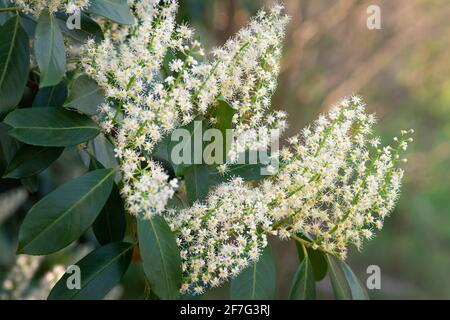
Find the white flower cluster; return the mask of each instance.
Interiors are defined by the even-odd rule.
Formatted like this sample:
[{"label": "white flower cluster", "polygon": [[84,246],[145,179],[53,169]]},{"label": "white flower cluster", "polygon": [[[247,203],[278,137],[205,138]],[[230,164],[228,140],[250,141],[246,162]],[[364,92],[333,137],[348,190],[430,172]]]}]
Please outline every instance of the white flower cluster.
[{"label": "white flower cluster", "polygon": [[144,0],[131,2],[137,22],[134,26],[122,29],[122,36],[118,38],[114,31],[105,34],[105,40],[98,45],[93,41],[89,41],[84,49],[84,57],[82,61],[84,69],[105,91],[108,102],[101,106],[103,119],[102,126],[105,132],[113,134],[116,138],[116,155],[121,161],[122,172],[126,183],[122,190],[128,201],[128,208],[131,214],[149,216],[154,213],[163,211],[168,200],[173,196],[178,181],[168,181],[168,177],[160,166],[145,155],[151,152],[154,145],[164,134],[175,127],[178,114],[175,100],[168,90],[159,80],[159,71],[162,62],[169,48],[185,53],[195,46],[189,46],[193,31],[184,26],[176,29],[175,18],[177,3],[173,1]]},{"label": "white flower cluster", "polygon": [[257,259],[261,249],[267,244],[266,233],[277,235],[282,239],[293,238],[315,249],[319,249],[344,259],[349,245],[353,244],[360,248],[363,240],[373,237],[373,229],[381,229],[385,218],[393,208],[398,195],[403,171],[395,166],[404,159],[399,159],[399,152],[405,150],[412,139],[407,137],[410,132],[402,131],[401,138],[396,138],[397,146],[378,149],[379,139],[371,136],[372,127],[375,122],[374,116],[364,113],[364,105],[359,96],[344,100],[326,116],[320,116],[311,128],[305,128],[300,136],[289,139],[291,147],[281,151],[282,163],[278,172],[258,186],[247,185],[239,178],[219,186],[208,198],[206,204],[197,204],[190,208],[179,211],[170,210],[165,216],[176,235],[183,262],[184,281],[182,291],[198,294],[207,288],[217,286],[229,278],[237,274],[251,262]]},{"label": "white flower cluster", "polygon": [[339,106],[333,108],[328,117],[322,116],[314,123],[312,128],[306,127],[300,136],[289,139],[292,147],[281,151],[282,163],[281,168],[271,181],[267,181],[263,187],[264,191],[272,200],[275,231],[282,239],[300,235],[311,241],[311,247],[346,258],[348,244],[353,244],[360,249],[363,239],[371,239],[374,229],[381,229],[385,218],[393,208],[399,192],[403,171],[395,166],[400,161],[407,161],[399,158],[399,153],[407,148],[408,142],[413,141],[408,136],[410,132],[402,131],[401,138],[395,138],[396,147],[387,146],[379,149],[380,139],[372,136],[372,127],[376,121],[374,116],[366,114],[363,102],[355,96],[350,99],[343,100]]},{"label": "white flower cluster", "polygon": [[170,209],[164,215],[171,228],[177,235],[177,242],[182,260],[182,268],[185,276],[182,284],[181,293],[189,293],[202,294],[207,287],[216,287],[228,279],[236,275],[252,261],[257,260],[262,250],[267,244],[266,234],[261,226],[270,231],[272,223],[268,211],[268,204],[263,194],[256,192],[244,183],[243,179],[237,178],[228,184],[221,184],[208,198],[207,203],[203,204],[196,203],[190,208],[179,211]]},{"label": "white flower cluster", "polygon": [[[280,60],[282,52],[282,43],[289,17],[282,15],[283,6],[275,5],[269,12],[260,11],[254,19],[233,38],[228,41],[224,47],[214,50],[215,61],[210,65],[214,73],[208,80],[210,86],[218,85],[220,93],[236,111],[233,120],[236,140],[231,147],[228,155],[231,162],[236,161],[239,154],[247,150],[263,150],[270,144],[268,137],[264,132],[271,129],[278,129],[280,134],[286,127],[285,113],[281,111],[270,113],[271,105],[271,96],[275,91],[280,68]],[[206,108],[211,102],[204,93],[199,100],[200,111]]]},{"label": "white flower cluster", "polygon": [[105,132],[114,136],[116,140],[116,153],[121,162],[126,184],[123,189],[131,213],[146,217],[162,212],[177,187],[177,181],[168,181],[161,167],[151,159],[151,154],[156,143],[178,126],[191,122],[197,115],[204,115],[213,122],[208,112],[222,96],[230,100],[237,111],[234,120],[237,132],[241,134],[247,129],[255,130],[245,139],[237,139],[238,143],[234,149],[235,156],[242,148],[238,141],[253,141],[253,146],[245,142],[246,147],[254,147],[256,143],[265,148],[270,143],[266,137],[262,143],[258,137],[262,128],[274,127],[282,129],[286,126],[284,113],[280,112],[265,117],[263,126],[262,119],[270,105],[270,97],[276,86],[276,77],[279,71],[280,48],[285,26],[288,19],[281,14],[282,6],[276,6],[268,13],[261,11],[252,22],[222,48],[214,50],[215,61],[200,63],[197,59],[205,54],[199,42],[194,39],[194,31],[187,26],[175,24],[175,16],[178,5],[175,0],[145,0],[129,2],[137,19],[136,24],[130,27],[119,28],[112,26],[106,33],[104,41],[98,44],[90,40],[84,48],[82,63],[84,69],[106,92],[107,102],[101,106],[101,124]]},{"label": "white flower cluster", "polygon": [[54,13],[58,11],[63,11],[68,14],[72,14],[88,7],[89,3],[89,0],[11,0],[19,9],[28,14],[38,17],[44,12]]}]

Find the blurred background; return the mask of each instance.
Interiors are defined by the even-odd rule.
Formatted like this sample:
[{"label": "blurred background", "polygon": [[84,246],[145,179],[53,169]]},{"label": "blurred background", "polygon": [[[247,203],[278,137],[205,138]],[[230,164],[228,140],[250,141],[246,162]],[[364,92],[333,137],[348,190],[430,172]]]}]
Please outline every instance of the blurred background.
[{"label": "blurred background", "polygon": [[[357,92],[365,98],[369,111],[378,114],[377,132],[387,144],[402,129],[415,128],[415,141],[410,149],[401,199],[396,209],[376,238],[366,244],[361,252],[351,252],[348,262],[364,284],[368,276],[365,269],[372,264],[381,267],[381,290],[369,291],[372,298],[382,299],[409,298],[413,299],[450,298],[450,115],[450,0],[398,0],[394,1],[332,0],[283,0],[291,18],[285,43],[284,56],[278,90],[273,100],[275,107],[288,111],[290,127],[287,136],[294,134],[344,96]],[[38,196],[25,191],[13,181],[2,180],[0,188],[0,281],[11,276],[11,267],[22,270],[42,288],[49,285],[59,270],[53,266],[60,264],[64,265],[79,259],[80,248],[70,248],[44,261],[15,261],[14,251],[18,229],[23,216]],[[272,2],[260,0],[181,0],[180,20],[189,22],[197,31],[207,48],[221,45],[254,15],[259,8]],[[44,192],[85,171],[75,151],[67,151],[59,161],[36,179],[24,182],[32,190],[38,183]],[[291,280],[298,264],[294,246],[290,243],[273,241],[277,258],[278,298],[287,298]],[[135,265],[127,274],[123,284],[111,293],[110,298],[142,298],[144,282],[140,268]],[[366,23],[368,17],[367,8],[371,5],[378,5],[381,10],[381,30],[369,30]],[[319,283],[319,298],[332,298],[330,283],[327,278]],[[227,298],[227,290],[225,286],[208,294],[207,298]],[[91,241],[89,235],[78,245],[88,253]],[[72,168],[70,177],[61,176],[60,172],[67,167]],[[24,289],[23,297],[34,298],[29,289]]]}]

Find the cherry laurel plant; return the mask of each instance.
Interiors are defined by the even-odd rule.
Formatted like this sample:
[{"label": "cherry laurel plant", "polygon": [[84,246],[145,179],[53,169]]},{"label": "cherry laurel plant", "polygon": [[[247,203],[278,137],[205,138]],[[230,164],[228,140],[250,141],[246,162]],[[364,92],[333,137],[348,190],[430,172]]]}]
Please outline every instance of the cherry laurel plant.
[{"label": "cherry laurel plant", "polygon": [[[0,19],[0,74],[0,112],[6,134],[1,143],[5,156],[4,178],[21,180],[29,188],[30,181],[56,161],[64,150],[75,146],[89,168],[87,173],[57,188],[35,204],[25,218],[19,232],[19,254],[43,256],[62,250],[82,237],[91,227],[100,246],[76,263],[82,273],[80,288],[67,289],[68,272],[55,284],[48,297],[54,299],[101,299],[118,284],[132,262],[142,264],[146,277],[147,297],[170,299],[199,295],[230,281],[230,297],[246,299],[272,299],[275,293],[275,268],[269,237],[295,241],[300,263],[292,282],[289,298],[311,299],[316,297],[315,283],[329,274],[336,298],[363,299],[368,295],[345,261],[350,245],[360,250],[365,239],[371,239],[393,209],[399,196],[403,171],[398,165],[407,160],[400,156],[412,140],[412,130],[402,130],[391,146],[382,146],[380,138],[374,135],[375,115],[366,113],[364,100],[355,95],[344,99],[296,135],[287,139],[282,150],[271,149],[271,140],[279,138],[287,126],[286,113],[274,110],[270,99],[276,89],[287,17],[281,4],[262,10],[243,28],[223,45],[207,53],[189,25],[176,23],[178,4],[175,0],[117,0],[115,6],[107,7],[101,0],[8,1],[0,0]],[[223,131],[233,129],[233,139],[221,151],[222,163],[177,163],[171,156],[176,144],[170,135],[177,129],[184,129],[194,136],[198,125]],[[251,151],[268,151],[271,163],[237,164],[240,157]],[[80,28],[69,28],[68,19],[80,19]],[[14,281],[8,281],[8,290],[13,293]],[[202,144],[201,155],[209,146]]]}]

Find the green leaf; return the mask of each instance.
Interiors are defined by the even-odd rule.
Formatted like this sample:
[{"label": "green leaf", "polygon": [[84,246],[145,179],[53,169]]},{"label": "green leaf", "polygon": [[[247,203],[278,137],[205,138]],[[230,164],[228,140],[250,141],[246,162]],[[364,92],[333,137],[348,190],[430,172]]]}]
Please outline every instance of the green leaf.
[{"label": "green leaf", "polygon": [[133,24],[135,20],[129,8],[126,0],[91,0],[89,6],[85,12],[91,13],[105,17],[120,24]]},{"label": "green leaf", "polygon": [[[163,139],[155,148],[155,151],[152,156],[158,161],[168,164],[174,172],[176,176],[184,176],[187,169],[195,163],[195,158],[196,150],[195,146],[196,144],[195,140],[200,138],[200,146],[202,151],[196,154],[202,158],[196,163],[203,163],[202,153],[204,149],[205,144],[202,138],[202,132],[208,128],[208,125],[205,120],[198,118],[186,125],[178,128],[178,130],[187,130],[189,137],[183,137],[176,141],[172,141],[172,135],[170,134]],[[172,157],[172,153],[175,146],[179,149],[190,149],[190,163],[176,163]],[[176,151],[174,156],[179,156]]]},{"label": "green leaf", "polygon": [[67,22],[69,18],[69,15],[57,12],[56,14],[57,22],[62,32],[63,33],[80,44],[84,44],[88,39],[94,39],[94,41],[98,42],[104,39],[103,33],[101,27],[92,19],[85,13],[81,12],[80,21],[80,25],[81,29],[76,29],[70,30],[67,26]]},{"label": "green leaf", "polygon": [[11,245],[11,241],[8,236],[8,232],[7,231],[6,226],[2,226],[0,223],[0,252],[3,252],[0,256],[0,267],[5,268],[5,269],[12,265],[13,265],[15,259],[15,255]]},{"label": "green leaf", "polygon": [[[105,245],[114,242],[122,241],[126,230],[126,222],[124,204],[123,200],[120,194],[119,188],[114,184],[110,195],[105,205],[93,225],[93,230],[96,238],[100,244]],[[103,169],[103,165],[95,159],[91,159],[90,170]]]},{"label": "green leaf", "polygon": [[289,296],[291,300],[298,298],[302,300],[313,300],[316,298],[315,283],[312,265],[309,258],[307,257],[301,261],[299,266],[295,274],[290,291]]},{"label": "green leaf", "polygon": [[22,144],[8,134],[9,126],[3,123],[0,123],[0,174],[3,175],[8,165],[16,153],[20,148]]},{"label": "green leaf", "polygon": [[366,290],[360,281],[356,276],[348,265],[343,261],[339,261],[340,266],[344,274],[350,288],[353,300],[369,300],[369,296]]},{"label": "green leaf", "polygon": [[163,164],[170,167],[171,170],[175,171],[177,166],[171,160],[171,153],[173,145],[171,141],[171,137],[172,136],[168,135],[159,142],[155,147],[153,155],[154,159]]},{"label": "green leaf", "polygon": [[40,173],[51,165],[60,156],[64,149],[62,148],[53,148],[24,145],[15,155],[6,169],[4,175],[5,178],[25,178]]},{"label": "green leaf", "polygon": [[27,82],[30,62],[29,41],[27,34],[20,25],[20,19],[19,15],[15,15],[7,21],[0,28],[0,117],[12,109],[17,106],[21,99]]},{"label": "green leaf", "polygon": [[114,147],[112,143],[106,138],[104,134],[99,134],[98,136],[88,142],[88,149],[94,154],[97,161],[106,168],[113,168],[118,166],[118,161],[114,153]]},{"label": "green leaf", "polygon": [[231,281],[230,294],[230,298],[234,300],[263,300],[274,299],[276,287],[276,276],[275,263],[270,245],[268,245],[261,254],[258,261],[250,264],[243,272]]},{"label": "green leaf", "polygon": [[64,105],[65,107],[77,110],[85,114],[90,115],[94,115],[98,113],[98,109],[100,105],[105,101],[103,91],[97,84],[94,80],[85,75],[82,75],[75,80],[70,90],[70,94],[67,101]]},{"label": "green leaf", "polygon": [[179,295],[182,277],[181,260],[175,238],[164,218],[159,215],[155,215],[148,220],[138,219],[138,234],[140,254],[143,260],[143,267],[150,284],[151,289],[156,295],[162,299],[176,299]]},{"label": "green leaf", "polygon": [[224,143],[223,154],[224,156],[223,161],[224,164],[232,141],[227,141],[227,130],[234,128],[232,123],[233,117],[236,112],[236,110],[231,107],[228,102],[221,98],[218,100],[218,104],[213,110],[213,116],[217,122],[215,127],[221,131],[223,138]]},{"label": "green leaf", "polygon": [[30,14],[24,14],[23,11],[20,15],[21,17],[20,22],[22,27],[27,34],[30,39],[34,38],[37,22],[36,18]]},{"label": "green leaf", "polygon": [[35,97],[33,103],[33,107],[61,107],[66,99],[68,94],[68,90],[66,85],[64,81],[61,81],[58,85],[50,87],[40,88]]},{"label": "green leaf", "polygon": [[206,197],[208,193],[209,189],[209,170],[207,164],[202,164],[200,165],[193,165],[188,168],[185,173],[185,182],[187,197],[190,205],[194,204],[197,201],[202,202]]},{"label": "green leaf", "polygon": [[35,39],[34,46],[36,59],[41,73],[40,87],[54,86],[61,82],[65,73],[66,65],[66,55],[63,36],[54,16],[48,13],[44,12],[39,17],[35,33]]},{"label": "green leaf", "polygon": [[129,267],[132,257],[133,247],[132,243],[119,242],[100,247],[92,252],[75,264],[81,270],[81,278],[80,289],[69,289],[66,283],[72,283],[70,278],[72,274],[66,273],[56,284],[50,293],[48,299],[51,300],[96,300],[101,299],[118,284]]},{"label": "green leaf", "polygon": [[[311,248],[306,248],[312,267],[315,281],[320,281],[325,278],[328,270],[328,266],[326,258],[323,252],[319,250],[315,250]],[[304,257],[303,247],[297,241],[296,244],[299,261],[302,261]]]},{"label": "green leaf", "polygon": [[236,112],[236,110],[231,107],[227,101],[222,98],[218,98],[218,104],[213,110],[214,117],[216,118],[217,124],[214,126],[223,132],[224,135],[227,129],[231,129],[233,128],[233,124],[232,123],[233,117]]},{"label": "green leaf", "polygon": [[336,299],[341,300],[351,300],[352,298],[351,290],[348,284],[344,273],[340,266],[340,265],[336,258],[328,254],[327,258],[329,269],[329,273],[333,289]]},{"label": "green leaf", "polygon": [[12,112],[5,118],[4,122],[14,128],[8,133],[18,140],[31,145],[48,146],[60,147],[76,145],[89,140],[93,138],[99,134],[100,129],[95,122],[86,116],[60,108],[51,108],[37,108],[17,109]]},{"label": "green leaf", "polygon": [[118,187],[114,184],[110,195],[103,209],[93,224],[93,230],[96,238],[101,245],[123,240],[126,229],[126,224],[124,203],[119,191]]},{"label": "green leaf", "polygon": [[114,175],[117,172],[113,169],[94,170],[61,186],[34,205],[26,216],[19,233],[19,244],[18,253],[22,253],[34,255],[46,255],[57,251],[67,246],[81,236],[94,222],[107,200],[112,190]]}]

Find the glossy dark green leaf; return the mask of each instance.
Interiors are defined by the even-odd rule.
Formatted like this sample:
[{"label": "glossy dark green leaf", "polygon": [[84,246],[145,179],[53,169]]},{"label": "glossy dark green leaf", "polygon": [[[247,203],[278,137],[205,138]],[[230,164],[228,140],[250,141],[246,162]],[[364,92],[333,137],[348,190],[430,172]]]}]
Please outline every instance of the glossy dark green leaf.
[{"label": "glossy dark green leaf", "polygon": [[0,117],[18,105],[22,97],[24,91],[28,76],[30,61],[29,42],[27,34],[20,25],[20,17],[16,15],[7,20],[0,28]]},{"label": "glossy dark green leaf", "polygon": [[124,203],[119,191],[118,187],[114,184],[111,194],[102,210],[93,225],[93,230],[96,238],[100,244],[105,244],[123,240],[126,229],[126,224]]},{"label": "glossy dark green leaf", "polygon": [[89,6],[86,11],[90,13],[102,16],[107,18],[120,24],[133,24],[135,20],[131,12],[126,0],[91,0]]},{"label": "glossy dark green leaf", "polygon": [[1,144],[0,146],[0,174],[4,175],[3,174],[5,171],[8,164],[8,163],[2,149]]},{"label": "glossy dark green leaf", "polygon": [[289,299],[313,300],[316,298],[315,282],[314,277],[312,266],[310,259],[307,257],[301,261],[297,270],[294,276],[289,295]]},{"label": "glossy dark green leaf", "polygon": [[[98,242],[103,245],[114,242],[122,241],[124,237],[126,229],[126,222],[124,204],[123,200],[120,194],[119,188],[114,184],[110,195],[105,205],[93,225],[93,231]],[[94,170],[103,169],[104,167],[101,163],[94,159],[91,159],[90,170]]]},{"label": "glossy dark green leaf", "polygon": [[217,106],[215,106],[212,112],[213,112],[214,116],[216,119],[216,123],[215,127],[221,130],[225,135],[225,130],[234,128],[232,123],[233,117],[236,112],[236,110],[231,107],[227,101],[222,98],[220,98],[219,97]]},{"label": "glossy dark green leaf", "polygon": [[[180,130],[186,130],[186,135],[181,137],[169,135],[162,140],[155,148],[153,156],[156,160],[164,162],[169,165],[174,172],[176,176],[184,176],[187,169],[195,163],[199,164],[203,162],[202,151],[196,150],[196,145],[201,147],[198,149],[204,150],[204,142],[202,138],[202,133],[209,128],[205,120],[200,119],[196,119],[184,126],[178,128],[179,132],[183,132]],[[177,159],[173,159],[173,157],[185,157],[183,149],[190,150],[190,157],[188,156],[186,161],[177,161]]]},{"label": "glossy dark green leaf", "polygon": [[194,204],[196,201],[201,202],[205,199],[208,193],[209,189],[209,170],[207,164],[202,164],[200,165],[193,165],[188,168],[185,173],[185,182],[187,197],[190,205]]},{"label": "glossy dark green leaf", "polygon": [[19,245],[18,252],[33,255],[43,255],[55,252],[65,247],[80,237],[94,222],[107,200],[112,190],[114,175],[116,171],[112,169],[103,169],[92,171],[61,186],[34,205],[28,213],[21,227],[19,234]]},{"label": "glossy dark green leaf", "polygon": [[65,107],[77,110],[85,114],[90,115],[94,115],[98,113],[98,109],[100,105],[104,102],[104,96],[103,91],[97,84],[94,80],[85,75],[76,78],[76,79],[70,89],[70,93],[67,101],[64,105]]},{"label": "glossy dark green leaf", "polygon": [[62,80],[58,85],[50,87],[40,88],[37,93],[34,99],[33,103],[33,107],[61,107],[64,103],[67,97],[68,93],[67,85]]},{"label": "glossy dark green leaf", "polygon": [[181,199],[178,195],[174,195],[168,202],[167,206],[165,207],[168,209],[173,209],[178,210],[182,209],[186,207]]},{"label": "glossy dark green leaf", "polygon": [[9,178],[25,178],[39,173],[49,167],[60,156],[64,149],[62,148],[40,147],[36,146],[24,145],[15,155],[5,170],[4,177]]},{"label": "glossy dark green leaf", "polygon": [[226,157],[228,153],[232,141],[227,141],[227,130],[234,128],[232,123],[233,117],[236,112],[236,110],[231,107],[228,102],[223,99],[219,99],[217,105],[213,110],[213,115],[217,122],[214,127],[220,130],[222,134],[224,143],[223,148],[223,154],[224,156],[222,164],[226,161]]},{"label": "glossy dark green leaf", "polygon": [[34,45],[36,60],[41,72],[40,87],[54,86],[60,83],[66,71],[66,55],[63,36],[55,17],[53,15],[44,12],[39,17],[35,32],[35,38]]},{"label": "glossy dark green leaf", "polygon": [[339,262],[336,258],[330,255],[327,255],[327,259],[330,278],[333,289],[336,299],[341,300],[351,300],[352,298],[351,290]]},{"label": "glossy dark green leaf", "polygon": [[133,243],[117,242],[99,248],[92,252],[75,264],[80,269],[81,277],[80,289],[68,289],[67,283],[71,281],[70,277],[73,273],[66,273],[56,284],[50,293],[48,300],[96,300],[101,299],[118,284],[129,267],[132,257],[133,247]]},{"label": "glossy dark green leaf", "polygon": [[270,245],[268,245],[262,253],[257,262],[251,264],[244,271],[231,281],[230,294],[230,298],[236,300],[263,300],[274,299],[276,287],[276,277],[275,262]]},{"label": "glossy dark green leaf", "polygon": [[176,167],[176,165],[171,162],[171,152],[172,148],[171,137],[170,135],[162,139],[156,146],[153,155],[154,159],[162,163],[163,162],[167,165],[174,171]]},{"label": "glossy dark green leaf", "polygon": [[9,134],[18,140],[31,145],[63,147],[76,145],[89,140],[93,138],[99,134],[100,129],[96,123],[88,117],[83,115],[60,108],[51,108],[37,108],[17,109],[12,112],[5,118],[4,122],[12,127]]},{"label": "glossy dark green leaf", "polygon": [[91,18],[86,14],[82,12],[80,16],[80,29],[75,28],[72,30],[67,27],[67,23],[69,16],[65,14],[61,13],[56,13],[57,22],[60,28],[64,35],[66,35],[77,42],[81,44],[85,43],[89,39],[93,39],[97,42],[104,39],[103,33],[101,27]]},{"label": "glossy dark green leaf", "polygon": [[181,260],[175,238],[164,218],[159,215],[155,215],[149,220],[138,219],[138,235],[140,252],[143,262],[143,267],[146,275],[149,281],[152,292],[162,299],[175,299],[179,296],[179,292],[181,285],[182,274],[181,265]]},{"label": "glossy dark green leaf", "polygon": [[113,168],[118,166],[118,161],[114,153],[114,147],[112,143],[106,138],[104,134],[99,134],[98,136],[88,142],[88,148],[95,156],[96,160],[100,163],[106,168]]},{"label": "glossy dark green leaf", "polygon": [[344,274],[350,288],[353,301],[354,300],[369,300],[369,296],[366,290],[360,281],[348,265],[343,261],[339,261],[340,266]]},{"label": "glossy dark green leaf", "polygon": [[9,126],[3,123],[0,123],[0,173],[2,176],[6,169],[6,168],[22,145],[21,143],[9,135],[8,134],[8,130],[10,130]]},{"label": "glossy dark green leaf", "polygon": [[[328,270],[328,264],[324,253],[319,250],[315,250],[311,248],[307,248],[307,252],[312,266],[315,281],[320,281],[325,278]],[[304,257],[302,246],[298,242],[296,242],[298,257],[301,262]]]}]

